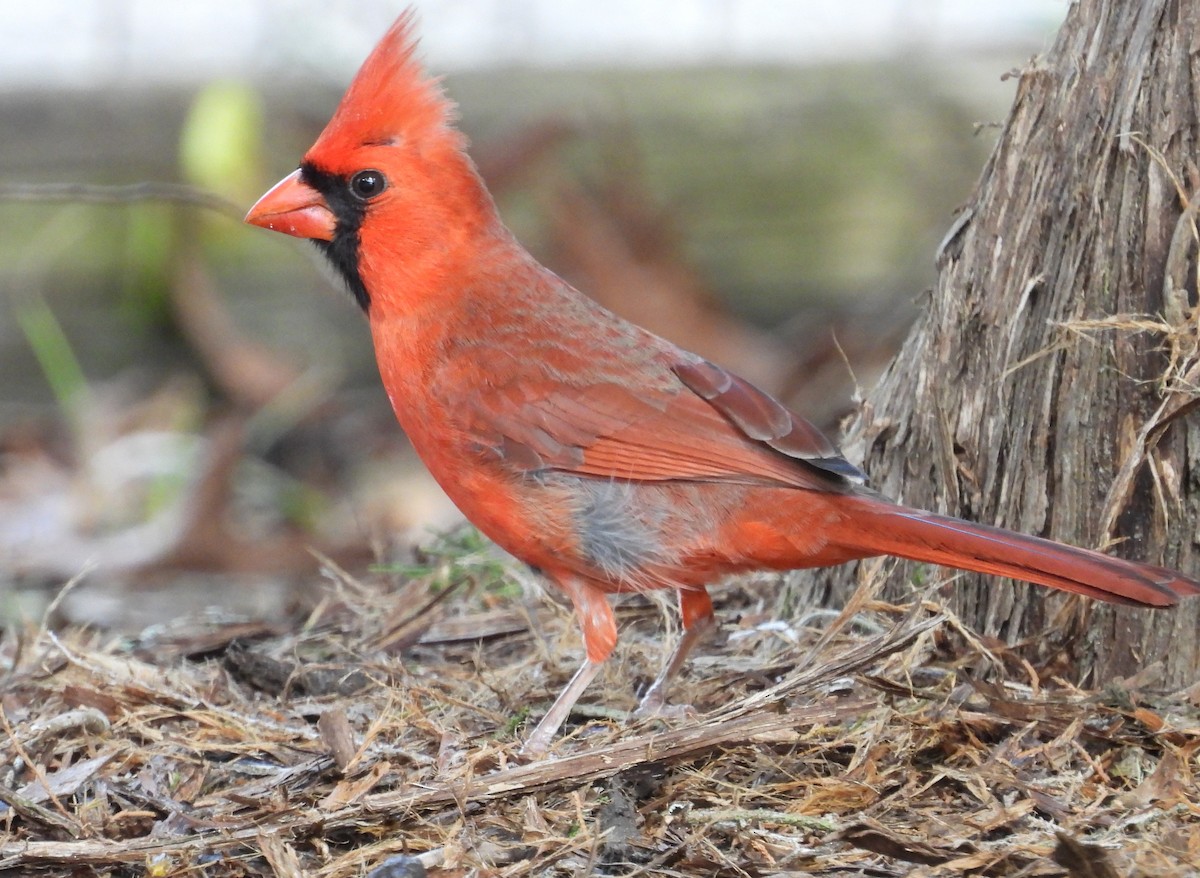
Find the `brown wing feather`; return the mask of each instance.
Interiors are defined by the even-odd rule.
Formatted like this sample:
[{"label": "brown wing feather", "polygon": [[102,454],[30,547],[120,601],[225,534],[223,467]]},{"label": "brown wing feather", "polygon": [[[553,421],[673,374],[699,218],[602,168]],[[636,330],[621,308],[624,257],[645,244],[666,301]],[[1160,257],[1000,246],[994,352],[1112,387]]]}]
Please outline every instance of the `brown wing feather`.
[{"label": "brown wing feather", "polygon": [[678,364],[672,369],[682,382],[724,416],[749,438],[764,443],[784,455],[857,484],[865,484],[867,476],[842,457],[837,448],[814,426],[789,410],[776,400],[753,385],[709,362],[701,360],[695,363]]},{"label": "brown wing feather", "polygon": [[470,429],[475,441],[520,471],[558,470],[600,477],[645,480],[725,480],[779,484],[800,488],[840,491],[865,482],[865,476],[840,456],[834,446],[818,430],[751,385],[704,361],[678,364],[673,370],[681,383],[677,392],[631,389],[616,383],[601,383],[580,387],[549,381],[520,381],[496,389],[475,404]]}]

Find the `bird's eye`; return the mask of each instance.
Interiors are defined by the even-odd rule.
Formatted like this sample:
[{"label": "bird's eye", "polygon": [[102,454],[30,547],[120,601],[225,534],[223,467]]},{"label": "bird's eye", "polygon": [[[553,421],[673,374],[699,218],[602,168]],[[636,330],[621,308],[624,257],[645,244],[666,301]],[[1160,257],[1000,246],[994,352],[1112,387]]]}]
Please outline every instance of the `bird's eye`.
[{"label": "bird's eye", "polygon": [[387,181],[383,174],[376,170],[363,170],[353,175],[350,180],[350,190],[355,197],[365,201],[375,197],[384,191],[387,186]]}]

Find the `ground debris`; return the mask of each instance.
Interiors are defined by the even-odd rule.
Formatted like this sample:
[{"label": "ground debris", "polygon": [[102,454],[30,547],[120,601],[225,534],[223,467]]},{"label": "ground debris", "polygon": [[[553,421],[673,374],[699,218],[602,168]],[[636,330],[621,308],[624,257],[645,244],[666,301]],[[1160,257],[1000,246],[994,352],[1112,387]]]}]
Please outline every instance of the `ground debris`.
[{"label": "ground debris", "polygon": [[517,754],[527,715],[534,721],[581,657],[572,618],[559,606],[479,594],[469,585],[444,601],[433,579],[374,587],[342,579],[293,627],[208,616],[202,648],[150,648],[154,640],[106,637],[96,630],[30,628],[0,642],[5,684],[0,693],[0,874],[125,874],[347,878],[369,874],[640,874],[1055,875],[1190,875],[1200,870],[1200,810],[1193,762],[1200,747],[1200,713],[1187,697],[1127,689],[1119,698],[1048,682],[999,647],[964,633],[932,602],[899,607],[866,599],[854,614],[812,616],[824,627],[781,627],[761,589],[733,585],[718,594],[725,639],[692,664],[674,694],[693,714],[637,721],[628,714],[665,650],[657,605],[639,597],[621,606],[622,646],[585,702],[560,739],[547,759],[525,764]]}]

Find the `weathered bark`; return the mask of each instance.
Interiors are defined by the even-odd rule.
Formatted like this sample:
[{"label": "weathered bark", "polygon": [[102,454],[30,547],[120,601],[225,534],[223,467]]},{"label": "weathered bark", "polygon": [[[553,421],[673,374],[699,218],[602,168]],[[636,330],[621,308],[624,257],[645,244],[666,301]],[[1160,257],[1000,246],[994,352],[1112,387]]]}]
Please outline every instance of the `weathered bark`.
[{"label": "weathered bark", "polygon": [[[844,446],[852,459],[861,459],[876,488],[907,503],[1087,546],[1111,546],[1115,553],[1200,574],[1196,535],[1200,497],[1200,419],[1190,413],[1200,382],[1197,347],[1195,202],[1200,201],[1200,178],[1195,165],[1200,144],[1200,0],[1089,0],[1073,5],[1052,49],[1022,72],[1013,108],[971,200],[938,255],[939,278],[927,310],[850,430]],[[1167,613],[1115,608],[982,577],[967,577],[953,588],[953,605],[972,625],[1012,641],[1027,638],[1041,651],[1068,649],[1081,678],[1097,685],[1163,660],[1162,683],[1191,683],[1200,667],[1200,599]],[[820,580],[836,601],[855,585],[853,571],[841,570]],[[892,596],[911,591],[911,566],[902,566],[886,587]]]}]

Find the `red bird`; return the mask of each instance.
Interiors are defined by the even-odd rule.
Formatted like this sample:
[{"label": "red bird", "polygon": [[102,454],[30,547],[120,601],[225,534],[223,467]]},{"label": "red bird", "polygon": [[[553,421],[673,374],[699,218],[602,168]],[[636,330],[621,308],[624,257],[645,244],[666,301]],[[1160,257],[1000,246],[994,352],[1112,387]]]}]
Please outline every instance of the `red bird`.
[{"label": "red bird", "polygon": [[259,199],[245,219],[253,224],[314,241],[337,269],[368,318],[381,376],[397,418],[430,471],[470,521],[505,550],[534,567],[571,598],[582,630],[587,658],[525,744],[527,752],[542,753],[618,640],[608,593],[667,588],[677,591],[685,634],[641,704],[646,711],[662,707],[666,686],[714,615],[706,585],[728,573],[824,566],[884,554],[1018,579],[1117,603],[1165,608],[1200,590],[1200,582],[1175,572],[898,505],[867,488],[865,478],[817,429],[744,380],[603,309],[534,260],[504,227],[454,125],[454,106],[415,60],[411,13],[404,13],[367,58],[329,123],[296,170]]}]

